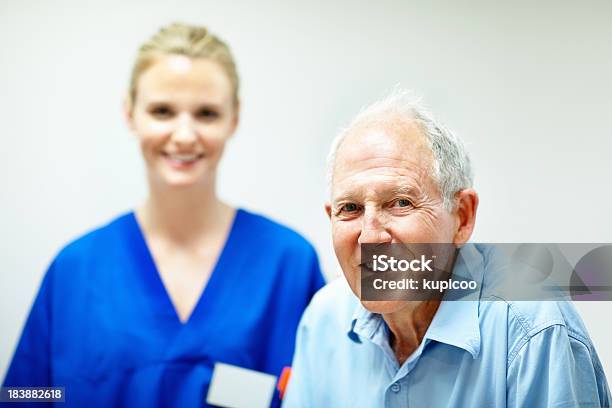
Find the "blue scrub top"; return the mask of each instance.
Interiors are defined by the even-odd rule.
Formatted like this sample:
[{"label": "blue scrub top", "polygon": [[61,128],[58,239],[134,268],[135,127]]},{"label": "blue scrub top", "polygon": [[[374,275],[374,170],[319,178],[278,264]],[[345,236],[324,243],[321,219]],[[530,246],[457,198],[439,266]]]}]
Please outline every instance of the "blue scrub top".
[{"label": "blue scrub top", "polygon": [[[315,251],[307,241],[295,232],[261,216],[238,209],[226,242],[202,295],[186,323],[180,321],[162,282],[133,211],[71,243],[60,252],[47,271],[31,311],[4,382],[4,386],[66,386],[66,403],[60,406],[115,407],[157,406],[196,407],[206,406],[205,400],[214,364],[222,362],[279,376],[284,366],[290,366],[294,348],[296,329],[303,311],[313,295],[324,283]],[[280,405],[276,392],[273,406]]]}]

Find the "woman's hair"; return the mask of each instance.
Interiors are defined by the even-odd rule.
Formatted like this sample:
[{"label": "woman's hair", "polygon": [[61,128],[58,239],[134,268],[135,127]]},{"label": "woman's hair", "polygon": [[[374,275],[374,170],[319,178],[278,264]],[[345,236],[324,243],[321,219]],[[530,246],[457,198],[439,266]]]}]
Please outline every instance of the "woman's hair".
[{"label": "woman's hair", "polygon": [[132,70],[128,98],[129,107],[132,107],[137,95],[137,85],[139,78],[159,57],[170,54],[175,54],[187,56],[191,58],[206,58],[216,62],[222,67],[228,76],[232,85],[234,102],[238,103],[238,96],[239,80],[234,59],[229,48],[225,43],[206,28],[201,26],[194,26],[181,23],[173,23],[162,28],[152,37],[141,46]]}]

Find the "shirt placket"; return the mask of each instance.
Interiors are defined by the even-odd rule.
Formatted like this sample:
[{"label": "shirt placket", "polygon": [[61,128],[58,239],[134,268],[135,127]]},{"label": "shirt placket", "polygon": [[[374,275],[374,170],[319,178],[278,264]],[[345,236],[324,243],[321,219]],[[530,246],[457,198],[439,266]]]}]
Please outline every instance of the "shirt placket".
[{"label": "shirt placket", "polygon": [[391,382],[387,386],[385,392],[385,408],[392,408],[401,407],[403,408],[410,407],[409,394],[410,373],[414,368],[418,362],[429,339],[424,339],[420,346],[415,351],[396,371]]}]

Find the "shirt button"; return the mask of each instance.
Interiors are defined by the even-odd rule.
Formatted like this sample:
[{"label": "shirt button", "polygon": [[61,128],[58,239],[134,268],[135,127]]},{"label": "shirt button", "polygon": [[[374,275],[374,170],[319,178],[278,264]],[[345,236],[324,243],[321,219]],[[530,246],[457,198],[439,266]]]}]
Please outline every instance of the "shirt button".
[{"label": "shirt button", "polygon": [[399,392],[401,388],[400,384],[396,382],[391,385],[391,390],[392,392],[397,393]]}]

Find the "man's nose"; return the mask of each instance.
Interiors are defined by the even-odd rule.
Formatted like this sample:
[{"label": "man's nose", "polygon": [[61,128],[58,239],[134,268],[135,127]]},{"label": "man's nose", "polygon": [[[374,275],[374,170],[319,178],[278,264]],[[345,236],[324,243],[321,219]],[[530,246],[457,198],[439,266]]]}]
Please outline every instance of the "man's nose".
[{"label": "man's nose", "polygon": [[173,141],[179,144],[183,144],[188,145],[194,143],[197,139],[197,134],[194,122],[190,115],[182,115],[177,118],[177,123],[172,136]]},{"label": "man's nose", "polygon": [[362,221],[362,226],[360,235],[358,239],[359,244],[376,243],[389,243],[392,241],[392,237],[386,227],[386,220],[384,215],[378,209],[366,209]]}]

